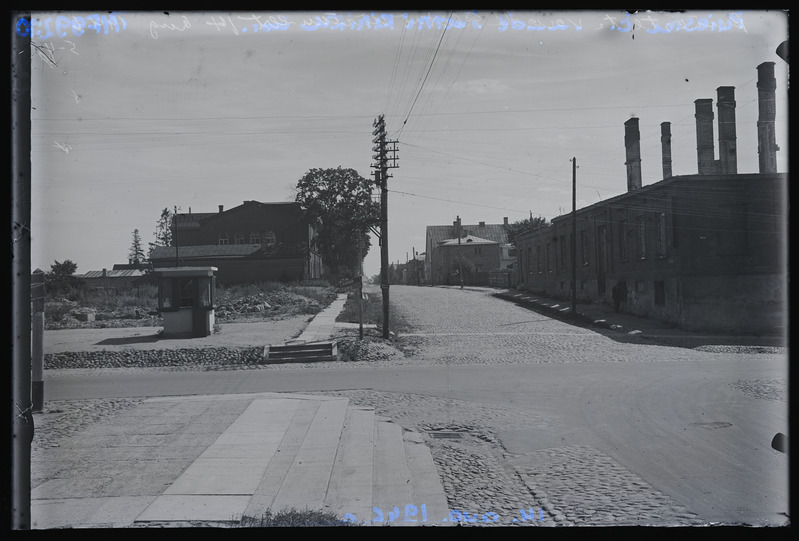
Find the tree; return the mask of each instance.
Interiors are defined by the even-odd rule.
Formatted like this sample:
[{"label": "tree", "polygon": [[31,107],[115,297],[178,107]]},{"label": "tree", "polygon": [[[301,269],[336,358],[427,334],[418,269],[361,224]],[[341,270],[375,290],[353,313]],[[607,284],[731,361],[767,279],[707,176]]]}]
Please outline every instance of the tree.
[{"label": "tree", "polygon": [[295,201],[301,204],[306,218],[314,227],[316,247],[332,274],[357,274],[359,270],[359,263],[368,252],[371,244],[369,233],[371,227],[379,223],[380,210],[378,203],[372,200],[372,183],[358,174],[354,169],[339,168],[311,169],[297,183]]},{"label": "tree", "polygon": [[541,216],[534,218],[532,217],[517,221],[506,226],[508,238],[508,242],[514,245],[517,237],[521,234],[546,226],[547,222],[545,218]]},{"label": "tree", "polygon": [[164,208],[158,221],[156,227],[154,234],[156,241],[149,243],[149,255],[153,253],[154,248],[159,247],[172,246],[172,228],[173,214],[168,208]]},{"label": "tree", "polygon": [[68,259],[61,262],[56,261],[51,266],[51,270],[45,273],[44,278],[46,287],[49,292],[56,293],[62,291],[66,291],[72,288],[79,288],[82,284],[80,280],[73,276],[77,269],[77,264]]},{"label": "tree", "polygon": [[144,252],[142,248],[140,235],[138,229],[134,229],[132,243],[130,248],[129,257],[130,260],[137,264],[144,261],[145,257]]}]

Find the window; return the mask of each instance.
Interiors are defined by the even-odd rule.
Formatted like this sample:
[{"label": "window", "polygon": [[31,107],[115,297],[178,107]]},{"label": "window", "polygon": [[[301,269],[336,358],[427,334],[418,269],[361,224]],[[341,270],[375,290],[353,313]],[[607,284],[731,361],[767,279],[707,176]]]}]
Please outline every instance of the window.
[{"label": "window", "polygon": [[537,270],[538,273],[541,274],[543,273],[543,268],[542,253],[541,246],[537,244],[536,248]]},{"label": "window", "polygon": [[638,244],[638,253],[639,259],[646,259],[647,255],[646,250],[646,234],[645,217],[641,216],[637,218]]},{"label": "window", "polygon": [[665,286],[664,281],[654,281],[654,305],[665,305]]},{"label": "window", "polygon": [[180,307],[189,307],[193,306],[194,302],[194,279],[182,279],[179,281]]},{"label": "window", "polygon": [[229,241],[227,233],[221,233],[219,236],[218,240],[218,244],[221,245],[225,245],[229,244]]},{"label": "window", "polygon": [[657,217],[657,223],[658,237],[657,248],[655,256],[659,258],[664,258],[666,255],[666,217],[664,212],[660,212]]},{"label": "window", "polygon": [[160,296],[162,309],[168,309],[172,307],[172,280],[168,279],[164,279],[159,282],[160,284],[161,292]]},{"label": "window", "polygon": [[672,247],[677,249],[678,243],[678,228],[679,230],[678,221],[678,217],[679,213],[676,198],[672,198],[671,203],[672,239]]},{"label": "window", "polygon": [[567,256],[566,258],[567,247],[565,241],[565,236],[561,235],[560,238],[560,256],[561,254],[560,262],[561,268],[565,268],[567,264]]},{"label": "window", "polygon": [[234,239],[234,243],[238,245],[239,244],[244,244],[244,240],[245,240],[244,234],[239,232],[235,234]]},{"label": "window", "polygon": [[552,243],[546,243],[546,269],[548,274],[553,272],[553,268],[554,268],[552,255],[553,253],[553,248]]},{"label": "window", "polygon": [[527,253],[527,263],[526,268],[527,266],[527,271],[530,275],[532,272],[532,248],[528,246]]},{"label": "window", "polygon": [[260,244],[260,234],[258,233],[251,233],[250,238],[250,244]]},{"label": "window", "polygon": [[264,235],[263,241],[263,245],[269,248],[274,248],[276,244],[276,234],[272,231],[266,231]]},{"label": "window", "polygon": [[587,244],[587,233],[584,229],[580,233],[580,242],[581,256],[582,264],[586,266],[589,264]]},{"label": "window", "polygon": [[619,221],[619,259],[622,261],[628,261],[627,242],[627,221]]}]

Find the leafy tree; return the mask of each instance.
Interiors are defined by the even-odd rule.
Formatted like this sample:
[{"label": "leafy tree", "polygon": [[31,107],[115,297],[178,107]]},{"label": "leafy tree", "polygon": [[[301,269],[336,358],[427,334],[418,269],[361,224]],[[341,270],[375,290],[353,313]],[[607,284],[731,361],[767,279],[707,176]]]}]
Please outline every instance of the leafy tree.
[{"label": "leafy tree", "polygon": [[132,242],[129,253],[129,258],[135,263],[139,263],[144,261],[145,255],[141,243],[141,238],[138,229],[134,229]]},{"label": "leafy tree", "polygon": [[157,222],[154,234],[156,241],[149,243],[149,254],[152,254],[155,247],[172,246],[172,229],[173,213],[168,208],[164,208],[161,213],[161,215]]},{"label": "leafy tree", "polygon": [[354,169],[339,168],[310,169],[297,183],[295,200],[300,204],[304,211],[306,219],[314,226],[316,247],[332,274],[357,274],[360,260],[367,254],[371,244],[369,233],[370,227],[379,223],[379,204],[372,200],[372,183],[358,174]]},{"label": "leafy tree", "polygon": [[69,290],[71,288],[80,288],[82,283],[79,279],[73,276],[77,269],[77,264],[68,259],[61,262],[56,261],[51,266],[51,270],[45,273],[44,278],[46,287],[49,292],[56,293]]},{"label": "leafy tree", "polygon": [[516,239],[520,234],[540,228],[547,225],[547,222],[545,218],[541,216],[533,218],[532,217],[517,221],[507,225],[506,228],[508,236],[508,242],[515,246]]}]

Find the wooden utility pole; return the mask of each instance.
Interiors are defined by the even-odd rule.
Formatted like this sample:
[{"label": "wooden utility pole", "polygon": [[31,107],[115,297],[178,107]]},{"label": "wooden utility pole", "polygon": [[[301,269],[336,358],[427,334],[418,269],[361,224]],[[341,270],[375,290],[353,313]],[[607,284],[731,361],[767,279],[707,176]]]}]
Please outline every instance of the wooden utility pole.
[{"label": "wooden utility pole", "polygon": [[576,212],[576,157],[573,157],[573,183],[572,206],[572,231],[571,254],[572,265],[571,282],[571,311],[572,315],[576,315],[577,311],[577,301],[576,278],[577,271],[576,256],[577,229]]},{"label": "wooden utility pole", "polygon": [[364,332],[363,331],[363,263],[362,240],[362,236],[361,232],[358,232],[359,275],[359,283],[357,287],[357,291],[358,297],[357,302],[358,308],[359,330],[359,339],[362,340]]},{"label": "wooden utility pole", "polygon": [[175,243],[175,265],[176,267],[180,266],[179,263],[178,235],[178,223],[177,206],[174,206],[174,212],[173,216],[174,224],[174,235],[173,235]]},{"label": "wooden utility pole", "polygon": [[461,220],[459,216],[457,216],[458,250],[458,264],[460,283],[460,289],[463,289],[464,282],[463,279],[462,260],[461,233],[462,230],[461,225]]},{"label": "wooden utility pole", "polygon": [[[387,170],[391,168],[396,168],[396,141],[387,141],[384,115],[380,115],[373,123],[373,140],[375,153],[372,158],[377,162],[371,166],[376,169],[375,174],[376,182],[381,188],[381,212],[379,237],[381,250],[381,286],[383,301],[383,314],[382,335],[384,339],[389,339],[389,281],[388,226],[387,181],[389,177]],[[387,156],[389,151],[393,153],[392,157]],[[392,144],[392,149],[388,148],[387,144]],[[389,158],[393,163],[389,165]]]}]

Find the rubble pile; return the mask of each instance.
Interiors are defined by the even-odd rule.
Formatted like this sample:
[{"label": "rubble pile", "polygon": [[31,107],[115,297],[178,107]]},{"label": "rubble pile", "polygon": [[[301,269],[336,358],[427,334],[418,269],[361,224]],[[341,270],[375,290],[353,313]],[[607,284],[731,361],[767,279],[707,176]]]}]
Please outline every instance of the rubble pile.
[{"label": "rubble pile", "polygon": [[269,318],[307,314],[314,315],[321,311],[324,307],[316,300],[288,291],[273,291],[249,295],[225,302],[220,302],[216,308],[215,313],[217,319],[230,321],[265,316]]},{"label": "rubble pile", "polygon": [[100,351],[64,352],[44,354],[44,369],[110,368],[153,367],[255,365],[262,361],[263,347],[205,347],[197,348],[139,350],[132,349],[119,351],[104,350]]},{"label": "rubble pile", "polygon": [[113,328],[151,326],[162,326],[162,319],[156,312],[155,307],[142,306],[128,306],[123,308],[109,309],[102,309],[83,306],[79,302],[61,298],[56,298],[51,301],[46,302],[44,307],[45,317],[45,329],[50,330],[78,328]]},{"label": "rubble pile", "polygon": [[346,362],[355,361],[365,361],[372,362],[397,360],[404,359],[405,355],[387,340],[369,337],[364,337],[363,341],[355,337],[343,337],[338,339],[338,348],[341,353],[341,360]]}]

